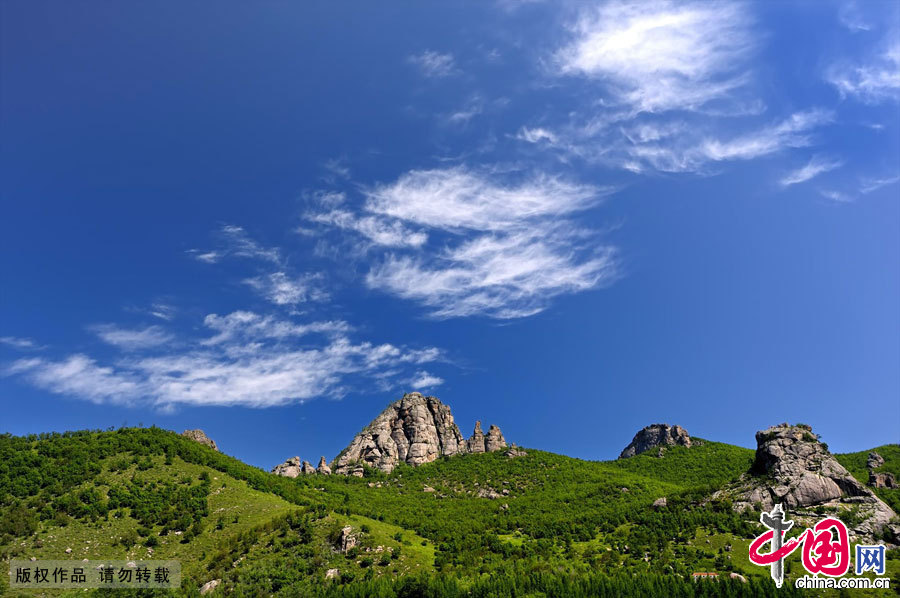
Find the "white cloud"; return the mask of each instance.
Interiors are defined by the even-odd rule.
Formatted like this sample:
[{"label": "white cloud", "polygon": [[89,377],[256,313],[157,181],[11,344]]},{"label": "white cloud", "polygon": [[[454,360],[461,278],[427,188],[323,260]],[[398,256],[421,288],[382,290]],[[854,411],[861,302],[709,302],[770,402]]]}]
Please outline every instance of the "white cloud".
[{"label": "white cloud", "polygon": [[36,350],[41,348],[30,338],[25,338],[9,336],[0,337],[0,343],[21,351]]},{"label": "white cloud", "polygon": [[423,370],[416,373],[410,383],[413,389],[418,390],[423,390],[433,388],[444,383],[445,380],[428,372]]},{"label": "white cloud", "polygon": [[599,248],[592,254],[584,255],[577,246],[577,233],[543,226],[533,230],[494,235],[482,235],[435,256],[388,256],[384,262],[372,268],[366,278],[368,285],[423,304],[431,309],[432,316],[440,318],[482,315],[502,319],[525,317],[542,311],[554,296],[587,290],[612,281],[616,275],[615,251],[611,248]]},{"label": "white cloud", "polygon": [[598,187],[567,182],[557,177],[538,174],[523,183],[500,184],[489,177],[461,167],[457,168],[409,171],[392,184],[381,185],[369,190],[365,208],[371,212],[425,226],[447,230],[462,230],[498,231],[523,226],[527,221],[544,217],[560,217],[595,206],[601,197],[614,191],[611,187]]},{"label": "white cloud", "polygon": [[546,129],[538,127],[532,128],[522,127],[516,135],[516,139],[517,139],[531,143],[537,143],[544,141],[554,144],[557,143],[557,138],[554,133]]},{"label": "white cloud", "polygon": [[833,113],[823,110],[809,110],[795,113],[781,122],[748,134],[724,142],[717,139],[707,139],[702,148],[702,156],[715,161],[730,160],[745,160],[768,155],[789,147],[803,147],[811,144],[809,134],[812,129],[832,121]]},{"label": "white cloud", "polygon": [[455,61],[453,55],[449,53],[442,53],[431,50],[426,50],[419,54],[410,56],[407,60],[418,67],[425,76],[435,78],[445,77],[456,73]]},{"label": "white cloud", "polygon": [[173,335],[156,326],[151,326],[141,329],[131,329],[121,328],[112,324],[103,324],[89,327],[101,340],[122,350],[131,351],[156,347],[173,341]]},{"label": "white cloud", "polygon": [[127,404],[140,392],[141,383],[126,372],[120,372],[110,367],[99,366],[93,359],[81,354],[75,354],[59,361],[53,361],[41,358],[24,359],[16,361],[3,373],[7,375],[20,375],[25,377],[36,387],[56,393],[86,399],[96,403]]},{"label": "white cloud", "polygon": [[480,315],[497,318],[525,317],[545,309],[553,297],[597,287],[614,279],[616,263],[614,250],[599,243],[596,233],[577,227],[569,218],[598,204],[615,189],[576,183],[552,175],[478,170],[462,167],[409,171],[394,181],[364,189],[365,200],[359,209],[361,214],[344,210],[312,215],[309,220],[361,235],[369,241],[368,250],[378,247],[391,249],[369,262],[365,282],[371,288],[420,303],[438,318]]},{"label": "white cloud", "polygon": [[866,194],[873,192],[886,186],[894,184],[900,181],[900,176],[891,176],[893,177],[873,178],[867,178],[863,179],[860,190],[861,193]]},{"label": "white cloud", "polygon": [[895,40],[888,45],[886,50],[871,58],[864,64],[853,64],[846,62],[833,65],[826,71],[826,80],[836,87],[842,97],[852,96],[865,103],[874,104],[889,100],[900,101],[900,41]]},{"label": "white cloud", "polygon": [[829,159],[819,156],[813,156],[807,164],[786,174],[780,181],[780,185],[784,187],[805,182],[810,180],[823,173],[833,170],[842,166],[844,162],[837,160]]},{"label": "white cloud", "polygon": [[680,3],[649,0],[635,3],[611,2],[585,12],[572,27],[572,42],[555,53],[554,62],[559,74],[581,76],[604,82],[606,94],[618,104],[626,106],[634,113],[676,110],[696,110],[714,101],[729,99],[732,92],[746,83],[747,75],[741,69],[752,50],[751,20],[741,4],[721,2]]},{"label": "white cloud", "polygon": [[309,274],[298,276],[290,276],[284,272],[279,271],[246,279],[243,282],[251,287],[272,303],[283,306],[295,306],[306,301],[321,301],[327,298],[328,294],[323,290],[319,284],[321,276],[313,274]]},{"label": "white cloud", "polygon": [[820,190],[820,194],[824,197],[838,203],[849,203],[854,201],[856,199],[854,197],[844,192],[835,190]]},{"label": "white cloud", "polygon": [[[56,360],[38,358],[17,360],[2,373],[8,376],[17,376],[44,390],[96,402],[135,406],[150,405],[164,410],[179,405],[207,406],[214,405],[237,405],[253,407],[269,407],[325,396],[339,396],[358,383],[368,379],[391,384],[398,388],[408,383],[411,373],[408,369],[441,359],[442,352],[434,347],[414,348],[350,341],[344,333],[346,324],[339,322],[318,322],[298,324],[248,312],[236,312],[225,316],[209,315],[204,323],[218,334],[205,339],[183,340],[177,345],[184,348],[160,355],[138,354],[105,366],[87,355],[76,354]],[[302,348],[289,343],[293,338],[320,331],[326,334],[324,341],[314,342],[307,339]]]},{"label": "white cloud", "polygon": [[344,321],[324,321],[305,324],[296,324],[290,321],[277,319],[271,316],[262,316],[253,312],[245,311],[236,311],[223,316],[215,314],[210,314],[205,317],[204,324],[212,330],[218,332],[215,336],[205,340],[202,344],[217,344],[237,338],[270,339],[281,339],[304,336],[315,333],[328,334],[343,334],[350,331],[350,326]]},{"label": "white cloud", "polygon": [[313,222],[356,232],[361,234],[375,245],[393,247],[418,247],[424,244],[428,237],[426,233],[409,229],[401,223],[374,216],[358,216],[347,210],[333,210],[329,212],[308,214],[307,219]]},{"label": "white cloud", "polygon": [[277,249],[263,246],[250,237],[242,227],[233,225],[223,225],[219,231],[223,248],[216,250],[205,251],[195,249],[187,250],[195,259],[208,263],[215,263],[226,257],[238,257],[259,260],[276,264],[282,264],[281,252]]}]

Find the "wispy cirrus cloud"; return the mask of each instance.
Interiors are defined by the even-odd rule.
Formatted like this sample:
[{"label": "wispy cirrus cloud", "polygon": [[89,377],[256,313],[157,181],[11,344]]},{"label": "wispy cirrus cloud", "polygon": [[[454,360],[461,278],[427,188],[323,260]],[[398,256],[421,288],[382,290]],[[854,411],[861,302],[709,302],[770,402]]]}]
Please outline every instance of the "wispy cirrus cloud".
[{"label": "wispy cirrus cloud", "polygon": [[[413,348],[384,343],[351,340],[344,322],[318,322],[298,323],[247,312],[235,312],[224,316],[211,314],[203,321],[213,336],[179,339],[178,348],[165,352],[136,352],[107,364],[79,352],[58,359],[40,358],[19,359],[6,367],[1,374],[20,378],[37,387],[51,392],[95,402],[132,406],[150,406],[165,410],[181,405],[271,407],[326,396],[339,396],[368,379],[403,387],[422,366],[442,359],[442,352],[434,347]],[[303,345],[296,344],[302,336]]]},{"label": "wispy cirrus cloud", "polygon": [[813,156],[808,163],[803,166],[788,173],[780,179],[779,183],[782,187],[786,187],[808,181],[822,174],[838,168],[842,166],[843,162],[839,160],[826,158],[821,156]]},{"label": "wispy cirrus cloud", "polygon": [[868,194],[887,186],[900,182],[900,175],[895,176],[879,177],[867,177],[862,179],[860,188],[860,192],[864,194]]},{"label": "wispy cirrus cloud", "polygon": [[[403,234],[389,235],[380,244],[384,252],[367,261],[364,280],[368,287],[424,305],[432,317],[443,318],[480,315],[500,319],[524,317],[544,310],[555,296],[584,291],[610,282],[616,274],[615,250],[598,242],[598,234],[575,224],[571,216],[594,207],[615,189],[577,183],[547,174],[522,175],[461,167],[408,171],[393,182],[366,187],[360,213],[341,214],[348,223],[356,223],[370,217]],[[332,224],[333,214],[310,215],[310,221]],[[352,224],[340,227],[370,239],[374,236]],[[423,231],[415,243],[399,241],[411,239],[409,230]]]},{"label": "wispy cirrus cloud", "polygon": [[282,264],[281,250],[273,247],[265,247],[250,237],[242,226],[230,225],[224,225],[218,230],[221,241],[221,248],[213,250],[204,250],[192,249],[187,252],[197,260],[209,263],[215,263],[226,257],[236,257],[261,260],[275,264]]},{"label": "wispy cirrus cloud", "polygon": [[292,276],[282,271],[277,271],[245,279],[243,282],[255,290],[268,301],[278,306],[293,306],[310,301],[322,301],[328,298],[328,294],[321,285],[322,276],[318,274],[305,274]]},{"label": "wispy cirrus cloud", "polygon": [[[280,248],[266,246],[251,238],[242,227],[233,225],[223,225],[219,231],[220,243],[221,247],[211,251],[191,250],[188,253],[198,260],[207,263],[216,263],[225,258],[244,258],[256,264],[261,273],[241,280],[244,284],[252,288],[268,301],[276,305],[293,308],[302,303],[310,301],[322,301],[329,296],[322,285],[323,273],[293,273]],[[343,194],[328,194],[320,198],[321,203],[337,204],[343,201]]]},{"label": "wispy cirrus cloud", "polygon": [[845,61],[834,64],[826,72],[826,80],[837,89],[842,97],[852,97],[868,104],[875,104],[887,101],[900,101],[900,43],[895,32],[880,52],[866,59],[857,62]]},{"label": "wispy cirrus cloud", "polygon": [[646,112],[655,113],[673,110],[697,110],[712,102],[725,100],[747,82],[746,63],[754,47],[751,31],[752,20],[741,3],[729,3],[648,1],[644,2],[611,2],[584,11],[570,29],[571,41],[558,50],[551,61],[559,74],[584,77],[604,83],[604,91],[613,103],[626,107],[632,113]]},{"label": "wispy cirrus cloud", "polygon": [[416,66],[424,76],[432,78],[440,78],[449,76],[458,72],[453,54],[447,53],[443,53],[432,50],[426,50],[418,54],[412,55],[407,58],[408,62]]},{"label": "wispy cirrus cloud", "polygon": [[20,351],[40,350],[42,347],[32,339],[23,337],[3,336],[0,339],[0,344],[6,345]]},{"label": "wispy cirrus cloud", "polygon": [[167,332],[158,326],[151,326],[135,329],[123,328],[113,324],[99,324],[88,328],[104,342],[126,351],[131,351],[152,348],[171,342],[174,337],[171,333]]}]

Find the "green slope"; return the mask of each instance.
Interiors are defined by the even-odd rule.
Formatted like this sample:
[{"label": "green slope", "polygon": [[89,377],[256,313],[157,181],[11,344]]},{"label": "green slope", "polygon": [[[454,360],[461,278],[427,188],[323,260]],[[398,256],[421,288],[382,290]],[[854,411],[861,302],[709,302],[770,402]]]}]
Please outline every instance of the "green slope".
[{"label": "green slope", "polygon": [[[589,462],[535,450],[515,459],[496,453],[445,458],[417,468],[402,466],[390,474],[367,470],[364,478],[315,475],[292,479],[275,476],[167,431],[152,428],[0,438],[0,554],[5,558],[179,558],[187,576],[180,595],[192,595],[207,580],[222,579],[216,594],[247,595],[453,596],[592,595],[791,595],[787,589],[776,592],[765,569],[751,566],[745,556],[749,539],[759,531],[753,514],[736,515],[727,501],[709,501],[712,490],[744,473],[752,462],[753,450],[707,441],[690,449],[670,447],[661,459],[650,454],[609,462]],[[693,571],[740,572],[750,583],[697,584],[689,580]],[[361,544],[345,554],[334,548],[342,527],[350,525]],[[896,466],[896,453],[885,450],[886,468]],[[655,509],[650,506],[656,498],[666,497],[668,506]],[[858,469],[857,454],[840,456]],[[325,580],[330,569],[339,570],[334,579]]]},{"label": "green slope", "polygon": [[[866,465],[869,453],[873,451],[878,453],[884,458],[885,463],[874,471],[881,473],[892,473],[895,479],[900,483],[900,445],[891,444],[864,451],[835,455],[838,461],[858,480],[864,484],[868,482],[869,474]],[[900,513],[900,489],[873,488],[874,492],[897,512]]]}]

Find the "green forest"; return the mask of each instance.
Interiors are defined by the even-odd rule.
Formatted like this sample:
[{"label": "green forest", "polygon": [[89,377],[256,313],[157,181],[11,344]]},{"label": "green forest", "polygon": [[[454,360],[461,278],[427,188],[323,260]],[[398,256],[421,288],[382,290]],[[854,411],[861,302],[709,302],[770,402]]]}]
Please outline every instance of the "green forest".
[{"label": "green forest", "polygon": [[[0,553],[5,561],[15,558],[174,558],[182,561],[184,576],[181,591],[142,591],[162,595],[197,595],[206,581],[221,580],[213,595],[270,596],[787,596],[796,594],[788,585],[776,590],[765,569],[748,563],[748,543],[760,530],[757,512],[736,513],[729,499],[713,499],[713,492],[750,469],[755,454],[748,449],[705,440],[690,448],[670,447],[662,459],[648,454],[610,462],[585,461],[527,448],[527,456],[510,458],[499,452],[446,457],[419,467],[400,466],[389,474],[367,468],[363,478],[315,475],[287,478],[273,475],[169,431],[152,427],[23,436],[0,435]],[[837,457],[857,478],[865,473],[865,451]],[[896,471],[900,461],[898,446],[877,447],[885,459],[884,471]],[[343,551],[340,546],[343,530],[349,527],[357,544]],[[31,595],[30,590],[13,590],[0,577],[0,594]],[[889,552],[889,572],[900,573],[896,549]],[[787,561],[788,578],[801,573],[799,562]],[[695,572],[716,572],[717,579],[692,580]],[[880,492],[887,502],[896,499],[891,490]],[[651,506],[661,496],[667,498],[665,507]]]}]

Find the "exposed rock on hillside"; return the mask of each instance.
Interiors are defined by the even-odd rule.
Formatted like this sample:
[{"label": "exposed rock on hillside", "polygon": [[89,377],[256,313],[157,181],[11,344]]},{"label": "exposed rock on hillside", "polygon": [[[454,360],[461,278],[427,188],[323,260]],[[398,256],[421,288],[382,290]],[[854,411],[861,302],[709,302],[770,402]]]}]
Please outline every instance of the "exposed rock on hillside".
[{"label": "exposed rock on hillside", "polygon": [[202,429],[196,429],[192,430],[185,430],[181,435],[185,437],[205,445],[217,451],[218,451],[216,443],[206,435]]},{"label": "exposed rock on hillside", "polygon": [[888,523],[895,515],[891,508],[879,499],[867,488],[850,474],[831,454],[809,427],[804,425],[791,426],[785,423],[756,433],[757,447],[755,462],[751,474],[745,476],[736,498],[735,508],[745,508],[760,504],[766,511],[779,503],[791,510],[814,506],[832,507],[836,511],[843,510],[842,503],[856,507],[862,520],[850,530],[856,536],[874,539],[886,526],[896,538],[900,533],[900,526]]},{"label": "exposed rock on hillside", "polygon": [[690,447],[692,442],[690,437],[685,429],[677,425],[671,426],[667,424],[652,424],[639,431],[634,437],[632,441],[621,453],[619,458],[626,458],[634,456],[656,447],[679,445],[681,446]]},{"label": "exposed rock on hillside", "polygon": [[480,421],[476,421],[475,427],[472,436],[468,439],[467,444],[468,452],[473,453],[480,453],[485,452],[485,438],[482,430]]},{"label": "exposed rock on hillside", "polygon": [[301,466],[301,474],[308,475],[315,474],[316,470],[309,462],[304,460]]},{"label": "exposed rock on hillside", "polygon": [[896,481],[892,473],[882,473],[870,472],[869,474],[868,485],[875,488],[897,488],[898,486]]},{"label": "exposed rock on hillside", "polygon": [[869,453],[867,460],[867,467],[869,470],[876,469],[882,466],[885,462],[883,457],[878,453],[873,451]]},{"label": "exposed rock on hillside", "polygon": [[298,455],[286,460],[284,463],[277,465],[272,469],[272,473],[287,477],[296,478],[301,472],[301,461]]},{"label": "exposed rock on hillside", "polygon": [[487,435],[482,434],[479,422],[471,440],[465,441],[450,412],[450,408],[435,397],[426,397],[416,391],[405,395],[390,405],[355,437],[348,447],[341,452],[332,465],[333,473],[347,475],[362,475],[362,466],[366,465],[390,473],[400,462],[416,466],[436,460],[439,456],[498,450],[507,446],[499,428],[491,426]]},{"label": "exposed rock on hillside", "polygon": [[318,465],[316,469],[317,473],[325,475],[329,475],[333,472],[327,463],[324,456],[321,456]]},{"label": "exposed rock on hillside", "polygon": [[507,444],[499,428],[495,425],[491,425],[486,436],[482,430],[480,421],[477,421],[472,435],[468,440],[466,444],[469,453],[474,453],[493,452],[506,448]]}]

